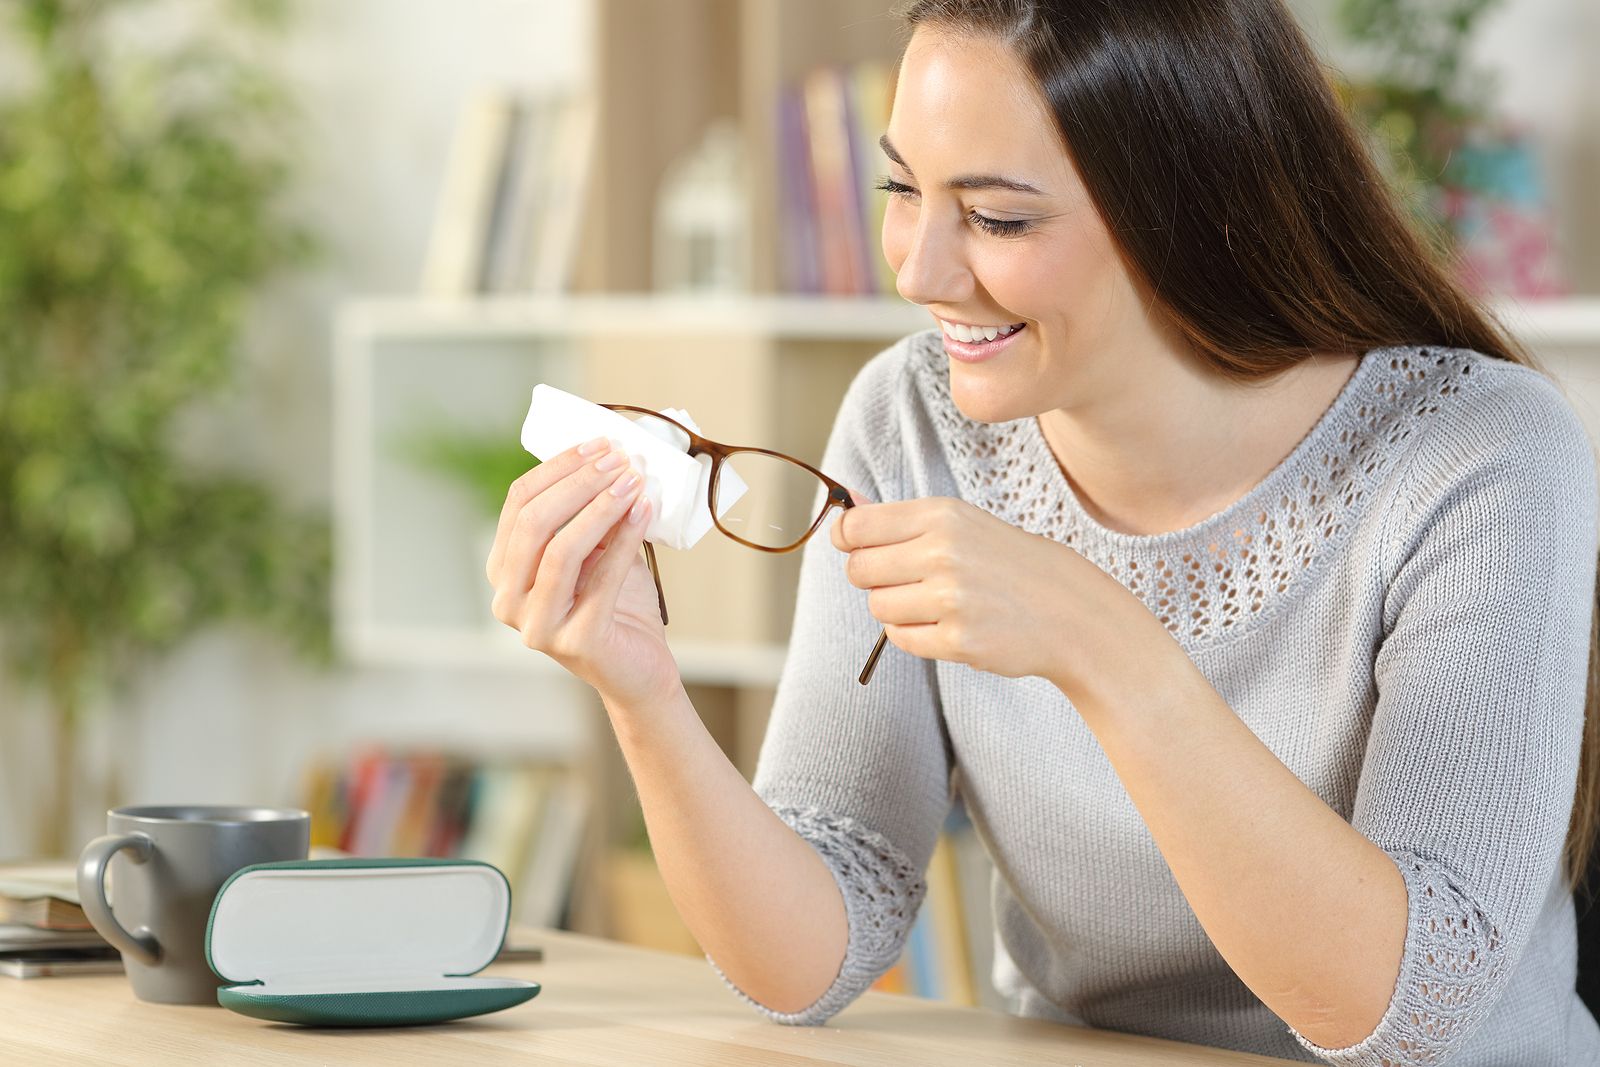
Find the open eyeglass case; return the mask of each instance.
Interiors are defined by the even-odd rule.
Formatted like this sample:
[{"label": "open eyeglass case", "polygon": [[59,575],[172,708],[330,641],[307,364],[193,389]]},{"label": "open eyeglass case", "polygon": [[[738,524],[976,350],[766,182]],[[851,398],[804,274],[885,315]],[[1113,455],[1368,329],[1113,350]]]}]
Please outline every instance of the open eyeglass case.
[{"label": "open eyeglass case", "polygon": [[378,1026],[428,1023],[494,1012],[526,1001],[539,993],[540,984],[514,978],[474,976],[497,957],[508,927],[512,892],[504,874],[491,864],[465,860],[384,858],[295,861],[251,865],[232,875],[215,897],[207,929],[206,950],[211,969],[228,984],[218,990],[219,1004],[241,1014],[274,1021],[323,1026]]}]

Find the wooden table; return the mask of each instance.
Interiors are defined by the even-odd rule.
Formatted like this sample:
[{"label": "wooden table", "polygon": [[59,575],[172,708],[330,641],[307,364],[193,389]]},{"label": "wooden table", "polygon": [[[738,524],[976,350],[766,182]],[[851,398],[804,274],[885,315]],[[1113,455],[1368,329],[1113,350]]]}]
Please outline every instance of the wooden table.
[{"label": "wooden table", "polygon": [[484,972],[537,980],[544,987],[532,1001],[494,1014],[429,1026],[386,1029],[315,1029],[263,1022],[216,1007],[154,1005],[138,1001],[121,974],[21,980],[0,978],[0,1063],[38,1064],[428,1064],[482,1067],[489,1064],[683,1065],[689,1067],[822,1064],[1009,1065],[1057,1064],[1084,1067],[1151,1067],[1155,1065],[1274,1065],[1290,1061],[1019,1018],[984,1009],[951,1006],[914,997],[869,992],[822,1027],[789,1027],[768,1022],[728,990],[703,959],[649,950],[560,931],[533,930],[526,939],[544,947],[544,961],[496,964]]}]

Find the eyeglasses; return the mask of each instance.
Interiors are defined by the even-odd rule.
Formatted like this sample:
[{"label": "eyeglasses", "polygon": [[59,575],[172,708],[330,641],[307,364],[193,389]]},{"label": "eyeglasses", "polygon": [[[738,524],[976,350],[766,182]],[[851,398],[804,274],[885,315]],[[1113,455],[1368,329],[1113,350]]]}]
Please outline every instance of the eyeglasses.
[{"label": "eyeglasses", "polygon": [[[711,461],[708,500],[714,526],[726,536],[746,546],[769,553],[787,553],[799,548],[818,530],[830,509],[837,506],[842,510],[855,506],[848,488],[800,460],[779,452],[751,447],[728,446],[705,438],[668,416],[649,409],[625,405],[602,404],[607,409],[631,416],[664,422],[684,436],[688,456],[708,455]],[[746,486],[743,492],[720,516],[712,502],[720,500],[719,488],[725,471]],[[658,597],[661,620],[666,626],[668,617],[653,545],[647,539],[643,545]],[[886,644],[886,630],[881,632],[857,680],[866,686]]]}]

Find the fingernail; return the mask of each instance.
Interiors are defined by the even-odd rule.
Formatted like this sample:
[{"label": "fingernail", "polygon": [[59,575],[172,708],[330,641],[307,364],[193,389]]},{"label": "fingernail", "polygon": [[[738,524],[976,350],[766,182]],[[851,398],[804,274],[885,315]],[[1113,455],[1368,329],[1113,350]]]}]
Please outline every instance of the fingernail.
[{"label": "fingernail", "polygon": [[626,495],[639,481],[638,473],[630,470],[626,475],[620,478],[611,486],[610,491],[612,495],[620,497]]},{"label": "fingernail", "polygon": [[598,452],[608,444],[608,438],[601,436],[582,444],[578,449],[578,453],[585,456],[592,455]]},{"label": "fingernail", "polygon": [[648,508],[649,502],[649,498],[641,495],[629,511],[628,520],[630,524],[638,524],[643,518]]},{"label": "fingernail", "polygon": [[627,462],[627,455],[619,451],[614,451],[597,461],[595,465],[597,470],[602,471],[611,470]]}]

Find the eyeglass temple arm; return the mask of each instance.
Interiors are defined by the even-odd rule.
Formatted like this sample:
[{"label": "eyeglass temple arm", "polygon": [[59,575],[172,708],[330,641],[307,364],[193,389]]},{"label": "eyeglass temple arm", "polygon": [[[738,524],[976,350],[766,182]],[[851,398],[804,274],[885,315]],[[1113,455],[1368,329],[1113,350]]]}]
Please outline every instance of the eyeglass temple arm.
[{"label": "eyeglass temple arm", "polygon": [[[868,684],[887,642],[886,630],[880,629],[880,634],[858,677],[858,683],[864,686]],[[829,498],[843,510],[854,506],[854,501],[849,491],[835,485],[829,492]]]},{"label": "eyeglass temple arm", "polygon": [[887,638],[886,631],[880,630],[880,635],[858,678],[858,682],[862,685],[867,685],[885,646]]},{"label": "eyeglass temple arm", "polygon": [[652,543],[646,539],[643,545],[656,590],[661,621],[664,626],[668,624],[668,616],[661,584],[658,567]]}]

